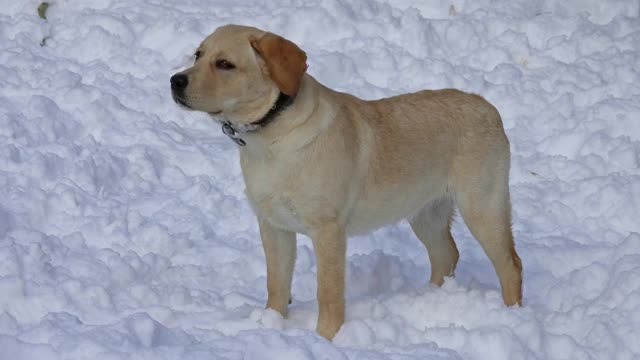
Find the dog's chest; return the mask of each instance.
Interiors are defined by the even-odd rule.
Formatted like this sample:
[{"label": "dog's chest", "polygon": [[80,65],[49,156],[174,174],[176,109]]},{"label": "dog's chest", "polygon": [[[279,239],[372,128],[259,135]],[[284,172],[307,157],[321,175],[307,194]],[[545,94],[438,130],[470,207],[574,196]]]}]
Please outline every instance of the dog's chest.
[{"label": "dog's chest", "polygon": [[300,201],[298,194],[294,191],[295,185],[295,180],[289,175],[277,171],[277,168],[270,168],[261,164],[254,164],[251,169],[243,167],[243,171],[247,188],[247,195],[250,202],[258,216],[266,220],[279,227],[296,232],[305,233],[306,226],[303,217],[301,216]]}]

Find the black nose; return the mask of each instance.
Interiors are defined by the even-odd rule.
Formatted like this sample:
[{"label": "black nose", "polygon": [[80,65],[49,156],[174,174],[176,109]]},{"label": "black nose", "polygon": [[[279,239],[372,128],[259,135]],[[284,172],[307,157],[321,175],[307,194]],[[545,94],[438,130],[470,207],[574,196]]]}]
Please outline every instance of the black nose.
[{"label": "black nose", "polygon": [[170,78],[171,88],[175,90],[184,90],[188,84],[188,79],[187,75],[183,74],[175,74]]}]

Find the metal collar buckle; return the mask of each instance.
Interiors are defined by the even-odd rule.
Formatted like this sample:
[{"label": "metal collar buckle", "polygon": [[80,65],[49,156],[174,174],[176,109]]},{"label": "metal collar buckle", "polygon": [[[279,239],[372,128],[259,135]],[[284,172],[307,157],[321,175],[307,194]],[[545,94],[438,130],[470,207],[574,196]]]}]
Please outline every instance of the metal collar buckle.
[{"label": "metal collar buckle", "polygon": [[231,139],[237,144],[240,146],[244,146],[247,144],[246,143],[243,139],[238,136],[237,132],[229,121],[226,121],[222,123],[222,130],[225,135],[226,135]]}]

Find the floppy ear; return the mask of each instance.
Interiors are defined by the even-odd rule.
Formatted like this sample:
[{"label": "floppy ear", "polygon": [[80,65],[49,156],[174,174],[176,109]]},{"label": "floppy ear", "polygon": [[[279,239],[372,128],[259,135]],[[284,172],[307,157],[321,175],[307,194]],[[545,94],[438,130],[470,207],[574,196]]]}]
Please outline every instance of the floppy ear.
[{"label": "floppy ear", "polygon": [[296,95],[298,91],[302,77],[307,68],[306,63],[307,58],[305,52],[292,42],[272,33],[267,33],[259,39],[253,38],[250,39],[251,46],[259,53],[264,60],[271,77],[283,94],[291,96]]}]

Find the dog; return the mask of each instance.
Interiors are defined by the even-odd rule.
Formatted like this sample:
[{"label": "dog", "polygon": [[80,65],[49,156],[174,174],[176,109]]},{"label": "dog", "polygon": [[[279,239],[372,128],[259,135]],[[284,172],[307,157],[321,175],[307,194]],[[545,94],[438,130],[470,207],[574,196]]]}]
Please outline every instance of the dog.
[{"label": "dog", "polygon": [[266,259],[268,297],[266,307],[287,315],[296,250],[296,232],[312,238],[317,265],[318,334],[331,340],[339,330],[345,319],[345,279],[346,239],[348,235],[363,233],[406,218],[413,231],[426,247],[431,265],[430,283],[442,285],[446,276],[453,276],[459,256],[450,228],[455,206],[497,271],[505,305],[522,304],[522,265],[515,248],[511,227],[511,207],[509,189],[510,147],[498,110],[482,97],[454,89],[428,90],[370,101],[326,88],[307,73],[306,53],[292,42],[276,34],[245,26],[227,25],[218,28],[201,43],[196,52],[194,66],[172,76],[170,81],[173,100],[185,108],[208,113],[222,124],[222,129],[239,147],[241,166],[248,198],[256,215]]}]

